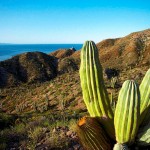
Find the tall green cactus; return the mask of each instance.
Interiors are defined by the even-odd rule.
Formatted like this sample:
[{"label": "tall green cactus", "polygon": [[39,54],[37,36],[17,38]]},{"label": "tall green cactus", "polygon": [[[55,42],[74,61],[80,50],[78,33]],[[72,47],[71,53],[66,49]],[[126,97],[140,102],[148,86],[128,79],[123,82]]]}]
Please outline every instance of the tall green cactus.
[{"label": "tall green cactus", "polygon": [[108,133],[112,138],[114,138],[114,134],[113,117],[113,112],[111,108],[110,103],[109,97],[106,89],[104,83],[102,71],[102,67],[99,61],[98,49],[93,41],[86,41],[83,46],[81,52],[81,57],[80,74],[81,86],[82,88],[83,98],[91,117],[104,117],[105,119],[105,121],[101,123],[103,123],[104,127]]},{"label": "tall green cactus", "polygon": [[119,93],[118,101],[116,107],[114,119],[115,129],[116,135],[116,139],[119,144],[131,144],[134,140],[138,129],[139,123],[140,108],[140,95],[138,85],[133,81],[128,80],[126,81],[125,81]]},{"label": "tall green cactus", "polygon": [[140,92],[141,96],[140,107],[140,116],[141,114],[140,119],[140,124],[145,124],[149,119],[150,121],[150,68],[146,73],[140,85]]}]

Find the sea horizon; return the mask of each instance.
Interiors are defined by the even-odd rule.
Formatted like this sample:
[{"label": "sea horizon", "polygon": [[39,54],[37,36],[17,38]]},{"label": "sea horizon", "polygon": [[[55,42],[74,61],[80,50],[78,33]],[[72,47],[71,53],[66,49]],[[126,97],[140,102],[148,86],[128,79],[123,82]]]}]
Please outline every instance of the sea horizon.
[{"label": "sea horizon", "polygon": [[75,48],[76,50],[80,50],[83,44],[73,44],[75,43],[71,44],[72,43],[64,44],[20,44],[4,43],[0,43],[0,61],[3,61],[9,59],[14,56],[20,54],[28,52],[33,52],[37,51],[42,52],[48,54],[55,51],[59,49],[64,49]]}]

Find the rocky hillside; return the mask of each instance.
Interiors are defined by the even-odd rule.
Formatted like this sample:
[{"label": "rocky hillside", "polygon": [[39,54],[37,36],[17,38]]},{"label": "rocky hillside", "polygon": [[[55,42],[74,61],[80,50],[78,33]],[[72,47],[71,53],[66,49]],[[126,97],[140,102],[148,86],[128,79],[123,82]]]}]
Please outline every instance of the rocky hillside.
[{"label": "rocky hillside", "polygon": [[[47,81],[59,75],[75,71],[79,69],[80,61],[80,51],[77,51],[73,48],[69,49],[60,49],[48,55],[43,53],[37,52],[31,52],[15,56],[11,59],[4,61],[0,62],[0,87],[7,86],[11,86],[18,85],[21,83],[31,83]],[[126,69],[126,68],[130,69],[136,66],[138,67],[143,66],[150,66],[150,29],[148,29],[143,31],[132,33],[122,38],[112,39],[107,39],[97,43],[97,48],[98,46],[100,60],[104,68],[115,68],[121,70]]]},{"label": "rocky hillside", "polygon": [[[148,29],[146,30],[132,33],[126,36],[121,38],[111,39],[107,39],[97,43],[97,48],[98,46],[100,60],[104,68],[110,68],[108,67],[120,69],[122,70],[124,68],[133,68],[134,66],[138,66],[140,67],[141,65],[146,66],[150,66],[150,29]],[[79,67],[80,59],[80,51],[75,51],[70,57],[76,60],[76,63]],[[64,57],[59,57],[57,58],[61,59]]]},{"label": "rocky hillside", "polygon": [[[107,39],[97,43],[97,48],[98,46],[100,60],[104,68],[106,68],[110,67],[119,69],[128,68],[126,67],[132,68],[133,66],[137,66],[146,65],[150,66],[150,29],[148,29],[146,30],[132,33],[126,36],[121,38],[111,39]],[[80,55],[80,51],[77,51],[71,56],[79,59]]]},{"label": "rocky hillside", "polygon": [[97,44],[97,46],[100,52],[100,56],[101,62],[102,63],[104,67],[111,67],[119,68],[126,67],[132,67],[136,65],[150,65],[150,29],[142,31],[132,33],[122,38],[112,39],[103,40],[103,41]]},{"label": "rocky hillside", "polygon": [[58,75],[71,72],[75,71],[79,69],[80,60],[78,59],[80,58],[79,55],[76,59],[76,57],[74,57],[75,52],[77,52],[75,48],[71,48],[69,49],[60,49],[56,51],[49,54],[50,56],[54,56],[57,59],[58,63],[57,73]]},{"label": "rocky hillside", "polygon": [[[150,28],[146,30],[132,33],[124,37],[115,39],[107,39],[97,43],[97,48],[98,46],[100,60],[102,64],[103,68],[115,68],[121,70],[123,70],[127,68],[130,69],[137,66],[137,67],[146,66],[150,66]],[[66,51],[62,50],[56,52],[54,56],[58,58],[59,60],[58,66],[64,66],[62,67],[57,67],[59,68],[59,72],[63,72],[61,70],[67,70],[62,73],[68,72],[68,69],[71,66],[76,69],[69,69],[69,71],[78,69],[79,68],[80,62],[80,51],[75,51],[69,54],[72,54],[70,55],[66,55]],[[72,65],[67,65],[68,63],[65,63],[69,60],[74,63],[70,63]],[[63,57],[65,53],[66,57]],[[75,67],[72,66],[77,66]]]},{"label": "rocky hillside", "polygon": [[55,77],[57,73],[57,60],[53,57],[43,53],[39,52],[29,52],[19,55],[18,55],[10,59],[3,61],[0,62],[0,87],[7,86],[17,85],[20,83],[24,83],[28,82],[29,83],[33,83],[37,81],[41,81],[40,82],[49,80]]},{"label": "rocky hillside", "polygon": [[[44,53],[38,52],[32,52],[24,53],[20,55],[18,55],[10,59],[3,61],[0,62],[0,87],[12,86],[16,86],[21,84],[22,83],[31,83],[42,82],[47,81],[52,79],[58,75],[78,70],[79,67],[78,67],[76,59],[70,56],[76,51],[74,48],[70,48],[72,49],[61,49],[54,52],[48,55]],[[79,60],[78,63],[79,65]]]}]

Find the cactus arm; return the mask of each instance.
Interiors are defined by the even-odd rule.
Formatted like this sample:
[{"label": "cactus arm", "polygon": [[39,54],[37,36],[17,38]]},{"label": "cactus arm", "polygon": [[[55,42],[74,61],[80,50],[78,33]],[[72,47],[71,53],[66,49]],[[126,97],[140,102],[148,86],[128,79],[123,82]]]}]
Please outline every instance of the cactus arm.
[{"label": "cactus arm", "polygon": [[[104,83],[102,73],[102,69],[101,65],[99,61],[98,55],[98,51],[96,46],[94,42],[90,41],[86,41],[81,51],[81,57],[80,74],[81,84],[83,95],[83,97],[87,107],[91,105],[92,108],[88,110],[94,110],[90,112],[89,112],[91,116],[106,116],[112,119],[113,117],[113,112],[111,108],[107,91],[104,85]],[[91,104],[89,103],[93,103],[93,105]]]},{"label": "cactus arm", "polygon": [[140,95],[138,85],[133,81],[128,80],[126,81],[125,81],[119,93],[118,101],[116,107],[114,121],[115,126],[116,138],[117,142],[123,144],[123,143],[127,143],[131,144],[133,142],[136,135],[139,124],[139,120],[138,118],[140,114]]},{"label": "cactus arm", "polygon": [[[140,124],[143,123],[141,124],[145,124],[145,121],[146,123],[149,118],[150,120],[150,112],[149,114],[147,113],[150,109],[150,68],[146,73],[140,85],[140,92],[141,96],[140,107],[140,115],[141,115],[140,120]],[[148,116],[145,115],[147,114]]]},{"label": "cactus arm", "polygon": [[86,70],[87,63],[86,65],[87,60],[86,60],[87,58],[85,54],[86,52],[87,45],[85,45],[82,49],[81,54],[81,58],[82,62],[81,60],[80,71],[80,77],[81,85],[82,89],[85,89],[81,91],[83,92],[83,98],[85,103],[87,107],[87,109],[91,116],[94,116],[94,113],[91,106],[92,104],[90,103],[91,101],[88,90],[87,81],[87,77],[86,72],[87,68]]}]

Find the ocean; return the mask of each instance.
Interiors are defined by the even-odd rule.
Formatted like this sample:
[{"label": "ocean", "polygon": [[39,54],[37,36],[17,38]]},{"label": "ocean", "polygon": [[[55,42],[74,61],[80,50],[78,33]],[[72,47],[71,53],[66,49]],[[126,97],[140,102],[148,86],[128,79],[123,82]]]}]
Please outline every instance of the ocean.
[{"label": "ocean", "polygon": [[73,47],[77,50],[81,49],[82,45],[83,44],[0,44],[0,61],[2,61],[10,58],[18,54],[21,54],[27,52],[32,52],[36,51],[43,52],[48,54],[55,51],[55,50],[67,48],[71,48]]}]

